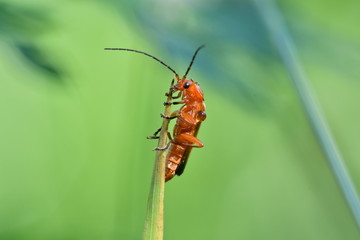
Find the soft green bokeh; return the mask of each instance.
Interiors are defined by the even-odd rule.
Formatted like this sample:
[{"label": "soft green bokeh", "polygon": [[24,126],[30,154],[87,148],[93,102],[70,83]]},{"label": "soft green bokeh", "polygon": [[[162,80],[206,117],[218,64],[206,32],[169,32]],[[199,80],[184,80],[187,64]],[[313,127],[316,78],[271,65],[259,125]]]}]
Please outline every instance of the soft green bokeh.
[{"label": "soft green bokeh", "polygon": [[[127,47],[145,51],[155,55],[181,73],[185,70],[194,50],[204,42],[207,46],[199,55],[188,77],[200,82],[205,95],[208,116],[198,136],[205,144],[204,149],[194,149],[184,174],[166,184],[165,211],[165,239],[187,239],[320,240],[359,239],[359,231],[309,125],[292,86],[251,3],[246,1],[134,1],[130,2],[102,1],[59,1],[29,0],[25,1],[7,1],[0,6],[0,239],[141,239],[154,158],[155,141],[144,139],[161,125],[159,114],[173,74],[151,58],[132,53],[103,51],[103,47]],[[360,85],[360,32],[358,28],[360,3],[356,1],[280,1],[280,6],[298,49],[300,57],[356,186],[360,187],[360,126],[359,95]]]}]

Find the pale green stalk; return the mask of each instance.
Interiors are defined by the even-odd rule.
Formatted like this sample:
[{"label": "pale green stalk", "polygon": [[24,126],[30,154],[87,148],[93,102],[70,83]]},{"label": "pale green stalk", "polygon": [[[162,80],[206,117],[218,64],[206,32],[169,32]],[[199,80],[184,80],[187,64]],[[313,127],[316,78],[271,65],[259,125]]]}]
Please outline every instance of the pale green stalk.
[{"label": "pale green stalk", "polygon": [[359,229],[360,229],[360,204],[357,192],[349,175],[343,160],[324,117],[316,100],[315,95],[304,72],[301,64],[297,56],[295,48],[291,37],[288,33],[280,13],[272,0],[253,0],[257,8],[267,27],[271,37],[293,82],[294,86],[296,89],[300,100],[314,132],[328,162],[342,191]]},{"label": "pale green stalk", "polygon": [[[165,165],[166,151],[156,151],[155,164],[152,179],[151,186],[148,198],[148,202],[145,223],[143,235],[143,240],[163,240],[164,224],[164,199],[165,177]],[[163,121],[159,137],[158,148],[164,148],[167,144],[167,136],[169,121],[171,120],[163,118]],[[166,105],[164,113],[165,116],[170,116],[171,110],[171,105]],[[172,98],[172,94],[171,90],[173,86],[173,81],[168,95],[167,102],[171,102]]]}]

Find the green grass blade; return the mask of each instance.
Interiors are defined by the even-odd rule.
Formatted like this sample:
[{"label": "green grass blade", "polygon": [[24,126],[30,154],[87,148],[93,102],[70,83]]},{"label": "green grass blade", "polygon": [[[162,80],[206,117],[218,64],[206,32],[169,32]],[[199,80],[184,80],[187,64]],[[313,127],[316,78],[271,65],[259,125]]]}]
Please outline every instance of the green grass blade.
[{"label": "green grass blade", "polygon": [[[164,201],[165,179],[165,165],[166,151],[156,151],[155,164],[152,179],[149,195],[143,235],[143,240],[159,240],[163,239],[164,225]],[[158,145],[159,148],[164,148],[167,144],[167,135],[169,122],[170,120],[164,118],[160,133]],[[165,116],[170,116],[171,110],[171,105],[166,105],[164,113]],[[172,98],[172,94],[170,89],[168,96],[167,102],[171,102]],[[170,88],[171,90],[173,86],[173,81]]]},{"label": "green grass blade", "polygon": [[267,27],[273,41],[292,80],[314,132],[340,187],[357,224],[357,225],[360,230],[360,205],[359,198],[339,151],[324,118],[311,87],[296,54],[295,48],[291,38],[287,31],[280,14],[275,4],[270,0],[253,0],[257,8]]}]

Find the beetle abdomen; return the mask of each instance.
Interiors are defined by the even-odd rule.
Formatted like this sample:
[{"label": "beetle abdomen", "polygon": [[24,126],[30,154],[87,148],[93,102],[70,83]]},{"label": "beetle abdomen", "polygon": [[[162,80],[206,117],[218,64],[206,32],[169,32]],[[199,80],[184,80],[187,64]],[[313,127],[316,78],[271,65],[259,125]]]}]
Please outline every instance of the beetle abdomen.
[{"label": "beetle abdomen", "polygon": [[186,149],[186,147],[172,143],[170,146],[168,153],[166,157],[165,176],[165,181],[167,181],[173,178],[178,167],[181,161],[183,155]]}]

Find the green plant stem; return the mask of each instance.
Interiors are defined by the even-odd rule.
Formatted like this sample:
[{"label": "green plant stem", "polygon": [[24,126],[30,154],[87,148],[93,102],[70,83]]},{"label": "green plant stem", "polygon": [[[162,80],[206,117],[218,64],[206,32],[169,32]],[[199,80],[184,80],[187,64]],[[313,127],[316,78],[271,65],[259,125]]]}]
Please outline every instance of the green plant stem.
[{"label": "green plant stem", "polygon": [[315,96],[301,65],[300,61],[298,59],[295,48],[290,35],[289,35],[283,22],[279,11],[272,0],[253,0],[259,11],[260,15],[263,19],[273,41],[293,82],[293,84],[297,91],[300,100],[314,132],[327,160],[342,191],[359,229],[360,229],[360,204],[358,195],[339,151],[328,126],[317,102]]},{"label": "green plant stem", "polygon": [[[164,225],[164,201],[165,179],[165,165],[166,151],[156,151],[155,164],[152,179],[150,190],[148,198],[148,202],[143,235],[143,240],[159,240],[163,239]],[[159,137],[158,148],[164,148],[167,144],[167,137],[168,127],[170,120],[164,118],[163,121]],[[172,102],[172,94],[171,90],[173,86],[174,81],[172,81],[168,95],[167,102]],[[164,113],[165,116],[170,116],[171,110],[171,105],[166,105]]]}]

